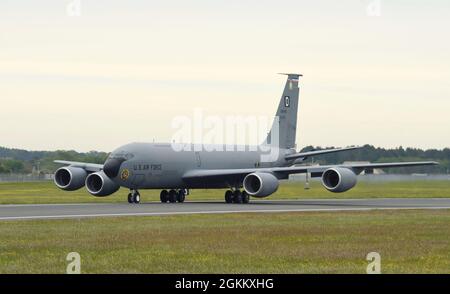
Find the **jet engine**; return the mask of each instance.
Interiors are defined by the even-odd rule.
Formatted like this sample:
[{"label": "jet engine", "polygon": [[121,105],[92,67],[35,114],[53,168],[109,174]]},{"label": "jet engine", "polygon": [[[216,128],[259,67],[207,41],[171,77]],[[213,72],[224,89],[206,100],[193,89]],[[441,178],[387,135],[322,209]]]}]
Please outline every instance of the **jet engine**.
[{"label": "jet engine", "polygon": [[246,192],[250,195],[256,197],[266,197],[272,194],[278,189],[279,183],[278,179],[274,175],[270,173],[262,173],[258,172],[249,174],[245,177],[243,182],[243,186]]},{"label": "jet engine", "polygon": [[54,178],[54,182],[57,187],[63,190],[72,191],[79,189],[85,185],[85,180],[87,176],[87,172],[82,168],[67,166],[69,167],[62,167],[58,169],[55,173]]},{"label": "jet engine", "polygon": [[334,168],[330,168],[324,171],[322,178],[322,183],[324,187],[328,190],[332,192],[344,192],[352,188],[356,185],[357,180],[356,175],[351,169],[339,167]]},{"label": "jet engine", "polygon": [[99,172],[93,173],[88,175],[85,182],[86,187],[89,193],[97,197],[107,196],[117,191],[121,187],[115,183],[102,171]]}]

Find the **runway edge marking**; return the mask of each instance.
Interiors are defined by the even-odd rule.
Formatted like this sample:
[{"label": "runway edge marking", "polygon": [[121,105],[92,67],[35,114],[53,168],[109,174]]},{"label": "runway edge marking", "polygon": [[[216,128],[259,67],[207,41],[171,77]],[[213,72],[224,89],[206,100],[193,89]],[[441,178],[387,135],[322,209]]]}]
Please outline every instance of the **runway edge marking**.
[{"label": "runway edge marking", "polygon": [[381,208],[342,208],[336,209],[332,208],[322,209],[291,209],[269,210],[244,210],[222,211],[205,211],[183,212],[160,212],[138,213],[125,213],[103,214],[90,214],[68,215],[59,215],[37,216],[22,216],[0,217],[0,220],[17,220],[40,219],[60,219],[83,218],[108,217],[142,216],[157,216],[180,215],[203,214],[220,214],[243,213],[271,213],[294,212],[328,212],[351,211],[363,211],[386,210],[439,210],[450,209],[450,207],[385,207]]}]

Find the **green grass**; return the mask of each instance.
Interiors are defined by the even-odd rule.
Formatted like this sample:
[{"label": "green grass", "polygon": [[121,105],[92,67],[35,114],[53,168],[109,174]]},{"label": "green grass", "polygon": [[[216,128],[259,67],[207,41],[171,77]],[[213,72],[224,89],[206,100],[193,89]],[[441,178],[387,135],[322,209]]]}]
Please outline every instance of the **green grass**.
[{"label": "green grass", "polygon": [[[356,187],[345,193],[332,193],[325,190],[320,183],[315,181],[311,183],[311,189],[305,190],[302,182],[292,182],[282,181],[278,191],[266,199],[295,199],[318,198],[360,198],[415,197],[433,197],[437,198],[450,197],[450,181],[423,181],[387,182],[359,182]],[[79,190],[70,192],[60,190],[51,182],[39,182],[37,183],[0,183],[0,204],[59,203],[105,202],[124,202],[128,193],[127,189],[122,189],[110,196],[101,198],[93,197],[83,188]],[[188,196],[188,200],[223,200],[224,190],[208,190],[198,189],[191,191],[191,195]],[[142,201],[159,201],[159,190],[141,190]]]},{"label": "green grass", "polygon": [[382,273],[450,273],[450,210],[416,210],[409,211],[333,212],[228,214],[106,218],[53,220],[13,221],[0,221],[0,273],[64,273],[67,265],[66,256],[72,250],[81,254],[81,273],[365,273],[367,265],[366,254],[375,250],[381,254]]},{"label": "green grass", "polygon": [[[82,272],[87,273],[276,273],[364,273],[367,265],[365,257],[368,252],[375,251],[382,255],[382,272],[387,273],[450,273],[450,210],[424,210],[420,211],[323,212],[293,213],[194,215],[54,220],[10,221],[0,222],[0,273],[64,273],[66,265],[65,258],[68,252],[77,251],[82,255]],[[337,194],[328,192],[322,188],[319,182],[312,182],[310,190],[304,190],[302,182],[282,182],[278,192],[268,199],[343,198],[421,197],[450,197],[450,181],[419,181],[415,182],[388,182],[376,183],[362,182],[347,193]],[[124,188],[109,197],[97,198],[90,195],[83,189],[72,192],[61,191],[50,182],[38,183],[0,183],[0,203],[65,203],[88,202],[124,202],[127,192]],[[223,200],[223,190],[200,190],[192,190],[188,200]],[[142,201],[158,201],[159,190],[142,190]]]}]

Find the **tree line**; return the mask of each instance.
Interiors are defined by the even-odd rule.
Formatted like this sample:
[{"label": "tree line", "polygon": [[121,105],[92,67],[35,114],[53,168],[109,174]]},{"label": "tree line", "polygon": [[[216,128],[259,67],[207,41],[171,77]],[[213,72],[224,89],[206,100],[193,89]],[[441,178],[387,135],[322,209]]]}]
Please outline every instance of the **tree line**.
[{"label": "tree line", "polygon": [[13,149],[0,147],[0,173],[25,173],[38,172],[43,174],[48,173],[53,173],[60,165],[54,163],[53,160],[64,160],[95,163],[103,163],[106,159],[109,153],[93,151],[82,153],[84,152],[68,151],[61,150],[55,151],[30,151],[19,149]]},{"label": "tree line", "polygon": [[[348,161],[367,161],[375,163],[405,161],[419,161],[430,160],[439,162],[440,166],[386,169],[385,171],[391,173],[449,173],[450,167],[450,148],[439,149],[429,149],[425,150],[414,148],[405,148],[401,147],[389,149],[365,145],[360,149],[317,156],[306,160],[307,163],[330,164],[336,164]],[[30,173],[33,171],[43,173],[52,173],[59,165],[52,163],[55,159],[64,160],[97,163],[103,163],[106,159],[109,153],[94,151],[87,152],[65,151],[61,150],[55,151],[30,151],[19,149],[13,149],[0,147],[0,173]],[[301,150],[306,151],[334,148],[333,146],[327,147],[319,147],[307,146]]]},{"label": "tree line", "polygon": [[[415,161],[435,161],[440,162],[438,166],[411,167],[405,168],[400,168],[386,169],[385,172],[390,173],[398,173],[402,174],[417,173],[434,173],[443,174],[449,173],[450,169],[450,148],[445,148],[441,150],[437,149],[429,149],[425,150],[416,148],[403,148],[402,146],[390,149],[386,148],[375,147],[371,145],[365,145],[359,149],[341,152],[327,154],[308,159],[306,161],[322,164],[336,164],[351,161],[366,161],[374,163],[394,162]],[[327,149],[336,147],[329,147],[323,148],[319,147],[307,146],[301,150],[303,151],[307,151]]]}]

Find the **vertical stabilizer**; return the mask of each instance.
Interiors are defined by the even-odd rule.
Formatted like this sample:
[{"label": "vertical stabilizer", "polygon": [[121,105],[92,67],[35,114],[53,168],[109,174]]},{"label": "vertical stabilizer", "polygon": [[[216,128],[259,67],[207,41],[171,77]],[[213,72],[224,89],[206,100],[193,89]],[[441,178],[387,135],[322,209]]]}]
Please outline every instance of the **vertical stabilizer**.
[{"label": "vertical stabilizer", "polygon": [[[278,133],[278,148],[294,148],[296,139],[297,117],[299,98],[299,78],[303,75],[290,73],[282,75],[287,75],[287,79],[282,96],[281,97],[274,122],[266,140],[266,144],[277,145],[277,140],[273,137]],[[274,125],[278,123],[278,128]]]}]

